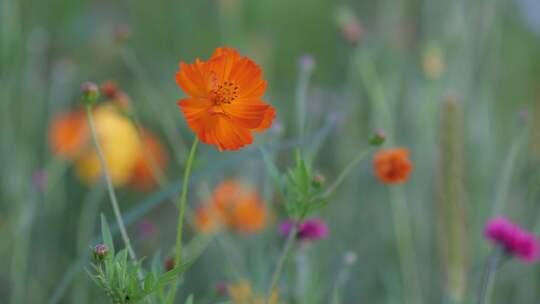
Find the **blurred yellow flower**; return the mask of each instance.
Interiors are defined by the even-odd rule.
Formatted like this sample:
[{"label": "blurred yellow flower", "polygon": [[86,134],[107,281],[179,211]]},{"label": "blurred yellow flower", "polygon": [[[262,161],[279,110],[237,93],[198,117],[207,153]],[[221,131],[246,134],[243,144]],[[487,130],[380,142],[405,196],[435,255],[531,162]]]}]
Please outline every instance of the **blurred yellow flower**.
[{"label": "blurred yellow flower", "polygon": [[425,75],[429,78],[434,80],[440,78],[444,72],[446,68],[446,63],[445,65],[444,57],[440,48],[433,46],[429,46],[424,52],[422,60],[422,68]]},{"label": "blurred yellow flower", "polygon": [[[99,107],[94,110],[94,114],[97,136],[100,142],[111,176],[112,181],[115,186],[120,186],[129,181],[137,159],[140,146],[136,129],[127,118],[121,115],[113,105],[108,104]],[[75,163],[77,174],[83,182],[90,184],[95,182],[101,175],[101,168],[98,156],[94,148],[86,150]]]},{"label": "blurred yellow flower", "polygon": [[[227,289],[233,304],[266,304],[264,295],[254,295],[250,282],[246,280],[239,281],[239,282],[227,285]],[[268,304],[279,304],[279,294],[277,291],[273,291],[271,295]]]}]

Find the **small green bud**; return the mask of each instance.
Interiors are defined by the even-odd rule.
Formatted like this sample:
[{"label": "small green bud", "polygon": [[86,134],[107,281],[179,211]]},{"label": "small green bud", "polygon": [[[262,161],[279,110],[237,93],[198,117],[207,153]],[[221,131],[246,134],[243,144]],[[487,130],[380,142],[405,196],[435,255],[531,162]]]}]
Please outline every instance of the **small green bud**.
[{"label": "small green bud", "polygon": [[100,262],[104,260],[108,253],[108,248],[106,245],[102,244],[98,244],[94,247],[93,254],[95,260]]},{"label": "small green bud", "polygon": [[382,129],[376,129],[371,139],[370,140],[370,145],[375,146],[379,146],[383,144],[386,140],[386,135],[384,130]]},{"label": "small green bud", "polygon": [[319,174],[318,174],[314,176],[312,182],[313,187],[317,189],[321,189],[325,185],[326,181],[326,179],[323,175]]},{"label": "small green bud", "polygon": [[83,100],[83,102],[88,105],[92,105],[93,104],[98,100],[99,94],[99,90],[98,86],[94,83],[90,82],[85,82],[81,85],[81,89]]}]

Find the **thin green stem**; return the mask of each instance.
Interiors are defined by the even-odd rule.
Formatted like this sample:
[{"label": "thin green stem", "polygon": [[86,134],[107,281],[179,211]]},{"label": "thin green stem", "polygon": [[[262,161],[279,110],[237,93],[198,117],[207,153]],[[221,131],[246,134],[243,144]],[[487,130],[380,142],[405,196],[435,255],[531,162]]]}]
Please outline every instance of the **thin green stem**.
[{"label": "thin green stem", "polygon": [[373,147],[369,147],[364,151],[358,154],[342,171],[335,180],[333,184],[329,186],[327,190],[321,196],[326,197],[332,194],[340,185],[350,173],[354,167],[356,167],[359,163],[361,161],[375,149]]},{"label": "thin green stem", "polygon": [[492,215],[495,216],[504,213],[505,202],[508,201],[508,195],[511,183],[512,178],[514,174],[516,167],[516,163],[519,159],[519,153],[523,144],[527,140],[528,131],[525,127],[520,134],[516,137],[512,144],[509,152],[504,162],[503,168],[500,177],[497,188],[497,194],[495,197],[495,203],[492,208]]},{"label": "thin green stem", "polygon": [[92,113],[92,106],[87,104],[86,109],[87,117],[92,137],[101,166],[106,183],[111,203],[119,229],[122,238],[125,246],[132,260],[136,261],[137,259],[136,255],[133,249],[122,218],[115,191],[113,185],[109,169],[104,156],[103,151],[98,138]]},{"label": "thin green stem", "polygon": [[484,273],[481,287],[479,293],[477,304],[487,304],[491,303],[491,297],[497,272],[500,265],[502,261],[504,251],[501,247],[496,246],[488,259]]},{"label": "thin green stem", "polygon": [[298,229],[297,225],[293,225],[291,230],[286,241],[277,264],[275,268],[272,276],[271,283],[267,291],[266,304],[269,304],[273,292],[277,284],[289,253],[296,238],[297,233]]},{"label": "thin green stem", "polygon": [[[88,245],[90,242],[95,226],[96,219],[99,214],[99,209],[102,200],[105,194],[105,185],[101,182],[91,189],[86,195],[82,203],[77,232],[77,255],[82,256],[88,249]],[[82,304],[88,303],[88,287],[87,285],[88,281],[86,276],[84,279],[77,280],[73,289],[72,296],[72,302]]]},{"label": "thin green stem", "polygon": [[[188,188],[192,165],[194,160],[198,144],[198,138],[195,138],[192,145],[187,161],[184,172],[182,186],[182,191],[180,196],[178,205],[179,209],[178,219],[177,234],[175,250],[175,254],[174,265],[176,266],[180,265],[182,257],[182,248],[183,226],[186,209]],[[177,278],[171,288],[169,299],[168,303],[173,303],[175,296],[177,288]]]},{"label": "thin green stem", "polygon": [[391,209],[393,217],[393,223],[401,271],[403,289],[405,292],[405,303],[412,304],[422,304],[421,300],[418,267],[417,263],[412,229],[411,216],[402,189],[395,188],[390,190],[390,195]]},{"label": "thin green stem", "polygon": [[302,67],[301,66],[298,78],[298,84],[296,88],[296,109],[298,117],[298,132],[300,136],[304,136],[306,125],[307,100],[307,94],[310,80],[313,69]]},{"label": "thin green stem", "polygon": [[31,232],[34,221],[36,209],[36,201],[29,201],[21,211],[17,225],[14,237],[17,241],[13,242],[13,253],[11,263],[11,279],[13,283],[13,289],[11,294],[10,303],[14,304],[23,303],[25,302],[27,287],[29,261],[31,250]]}]

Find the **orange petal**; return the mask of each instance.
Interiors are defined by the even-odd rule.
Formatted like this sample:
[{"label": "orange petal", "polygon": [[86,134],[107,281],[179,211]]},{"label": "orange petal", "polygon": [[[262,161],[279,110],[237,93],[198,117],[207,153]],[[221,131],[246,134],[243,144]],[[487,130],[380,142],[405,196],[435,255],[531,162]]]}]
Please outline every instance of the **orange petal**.
[{"label": "orange petal", "polygon": [[71,159],[79,154],[83,150],[88,138],[88,133],[87,124],[84,112],[80,111],[72,111],[74,112],[63,113],[55,116],[49,128],[49,142],[51,149],[55,155],[68,159]]},{"label": "orange petal", "polygon": [[253,142],[253,138],[249,130],[241,127],[236,124],[229,118],[223,115],[211,115],[211,118],[205,122],[204,128],[198,134],[199,139],[208,144],[212,144],[217,146],[218,150],[222,151],[227,150],[237,150],[240,148]]},{"label": "orange petal", "polygon": [[263,95],[266,88],[266,82],[262,80],[262,70],[251,60],[245,57],[244,57],[235,65],[231,72],[228,79],[236,84],[240,87],[240,98],[249,98],[253,97],[255,98],[260,97]]},{"label": "orange petal", "polygon": [[205,121],[208,120],[210,115],[208,111],[212,106],[211,102],[206,99],[197,99],[190,98],[186,99],[182,99],[177,102],[189,126],[193,131],[197,132],[201,131],[204,127]]},{"label": "orange petal", "polygon": [[209,69],[216,74],[219,80],[223,81],[228,79],[230,74],[232,70],[240,59],[241,58],[239,52],[234,49],[230,48],[217,48],[209,61]]},{"label": "orange petal", "polygon": [[252,130],[258,132],[268,129],[269,128],[270,128],[276,115],[276,112],[274,108],[273,108],[270,104],[265,113],[264,118],[260,125],[256,128]]},{"label": "orange petal", "polygon": [[199,98],[203,97],[207,95],[207,82],[205,78],[203,67],[201,62],[197,62],[194,64],[186,64],[182,62],[180,64],[180,71],[176,73],[176,81],[179,86],[183,89],[185,93],[191,97],[195,98]]},{"label": "orange petal", "polygon": [[224,105],[223,107],[228,116],[231,117],[232,120],[243,128],[252,129],[258,128],[263,122],[265,118],[265,114],[270,106],[270,105],[260,102],[255,102],[251,103],[235,103]]}]

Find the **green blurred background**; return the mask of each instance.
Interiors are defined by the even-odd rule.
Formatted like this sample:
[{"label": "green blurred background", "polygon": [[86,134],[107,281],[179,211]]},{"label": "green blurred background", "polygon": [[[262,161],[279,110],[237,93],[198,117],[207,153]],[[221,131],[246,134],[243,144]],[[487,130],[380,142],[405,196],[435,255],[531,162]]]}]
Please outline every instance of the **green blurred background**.
[{"label": "green blurred background", "polygon": [[[282,170],[292,164],[294,147],[299,145],[313,160],[314,167],[330,181],[365,147],[374,128],[385,128],[391,146],[407,146],[416,167],[409,182],[399,189],[410,210],[423,303],[474,303],[489,246],[481,235],[486,218],[502,213],[539,234],[540,162],[540,6],[537,1],[467,0],[446,1],[420,0],[288,0],[85,1],[77,0],[0,0],[0,159],[2,166],[0,189],[0,303],[102,303],[106,300],[83,271],[87,249],[97,241],[99,211],[113,218],[103,187],[85,187],[75,178],[72,168],[50,154],[46,131],[54,114],[78,104],[80,83],[88,80],[99,82],[112,78],[132,97],[132,105],[142,123],[161,136],[171,158],[166,173],[169,183],[147,194],[118,188],[120,202],[139,255],[151,257],[160,249],[162,257],[173,246],[176,222],[174,201],[186,154],[193,137],[175,104],[184,95],[173,80],[180,60],[191,62],[197,57],[208,58],[217,46],[232,46],[259,62],[270,85],[265,99],[276,107],[278,123],[253,146],[237,153],[219,153],[207,145],[200,150],[189,204],[193,206],[224,177],[238,177],[257,186],[276,213],[276,222],[283,217],[258,147],[266,147]],[[298,249],[289,264],[286,279],[292,282],[281,291],[288,303],[333,303],[336,292],[343,303],[404,303],[389,198],[393,194],[373,176],[369,159],[356,168],[319,216],[329,222],[330,238]],[[283,240],[274,224],[258,235],[244,237],[233,234],[220,236],[238,253],[243,274],[259,292],[264,291]],[[227,298],[215,294],[215,284],[233,280],[232,269],[221,241],[215,241],[187,274],[182,292],[195,294],[196,303],[216,303]],[[540,270],[513,260],[500,270],[494,303],[538,303],[540,299]],[[313,57],[315,65],[307,92],[307,133],[302,138],[298,133],[296,103],[302,77],[301,58]],[[149,238],[139,237],[138,223],[151,221],[157,233]],[[43,190],[35,185],[36,172],[46,172],[47,184]],[[308,279],[298,286],[298,271],[307,271]],[[344,263],[346,252],[356,255],[357,263]]]}]

